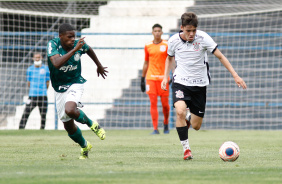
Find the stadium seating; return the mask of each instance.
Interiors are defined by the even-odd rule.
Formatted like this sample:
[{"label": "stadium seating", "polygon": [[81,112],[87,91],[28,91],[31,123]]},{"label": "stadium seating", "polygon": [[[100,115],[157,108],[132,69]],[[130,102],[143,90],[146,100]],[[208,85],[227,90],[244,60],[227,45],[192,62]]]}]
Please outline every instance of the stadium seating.
[{"label": "stadium seating", "polygon": [[[206,31],[218,44],[219,48],[230,61],[235,69],[247,82],[248,90],[244,91],[238,89],[231,75],[213,55],[209,54],[209,63],[212,80],[207,92],[207,108],[202,129],[218,129],[222,128],[235,129],[282,129],[281,121],[282,115],[281,101],[282,97],[281,89],[281,80],[282,76],[281,69],[281,30],[282,20],[276,17],[281,17],[281,10],[265,12],[265,9],[275,9],[275,3],[266,3],[262,0],[249,1],[238,6],[231,1],[220,3],[216,1],[180,1],[168,2],[156,7],[158,1],[141,1],[137,7],[135,1],[111,1],[102,3],[99,9],[93,13],[90,8],[88,13],[94,16],[90,18],[60,19],[58,21],[50,18],[35,19],[39,22],[57,23],[49,32],[56,32],[59,24],[64,21],[74,22],[78,31],[85,37],[87,43],[93,47],[98,57],[104,66],[108,67],[109,73],[107,79],[97,78],[95,64],[86,56],[82,56],[82,74],[88,81],[85,85],[85,90],[82,101],[85,105],[84,111],[93,119],[97,119],[103,126],[110,128],[151,128],[151,122],[149,100],[146,94],[140,92],[140,79],[144,56],[143,48],[145,43],[152,40],[151,27],[154,23],[160,23],[163,27],[164,39],[168,39],[170,35],[179,31],[180,23],[179,18],[183,11],[192,11],[199,15],[199,29]],[[33,40],[28,36],[11,36],[1,37],[4,44],[0,45],[2,49],[1,67],[0,96],[1,101],[0,112],[9,112],[9,128],[17,128],[23,106],[23,96],[27,96],[27,89],[25,85],[25,70],[31,64],[29,49],[35,47],[44,50],[48,40],[55,35],[41,39],[41,35],[33,35]],[[54,129],[54,120],[55,116],[53,91],[49,88],[48,92],[49,102],[49,108],[46,128]],[[159,102],[159,125],[162,126],[162,109]],[[175,121],[174,112],[172,109],[170,122],[172,126]],[[29,16],[23,16],[20,20],[24,22],[29,22]],[[33,32],[32,28],[15,31]],[[62,2],[61,11],[69,5]],[[242,8],[248,9],[244,14],[239,14]],[[223,16],[225,13],[236,14],[236,16]],[[13,18],[9,14],[4,14],[8,20]],[[7,8],[7,1],[0,5]],[[34,124],[38,124],[38,117],[34,119]],[[29,40],[22,46],[24,39]],[[59,122],[59,129],[63,128]],[[23,9],[29,9],[23,5]],[[35,40],[41,40],[38,44]],[[13,30],[3,30],[8,32]],[[17,70],[20,66],[21,70]]]}]

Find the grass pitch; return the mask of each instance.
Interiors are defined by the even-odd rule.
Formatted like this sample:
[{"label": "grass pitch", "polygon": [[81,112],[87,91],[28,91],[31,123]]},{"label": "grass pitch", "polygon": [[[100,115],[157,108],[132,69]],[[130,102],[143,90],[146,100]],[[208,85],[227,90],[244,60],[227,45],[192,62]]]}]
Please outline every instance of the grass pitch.
[{"label": "grass pitch", "polygon": [[[0,135],[0,183],[35,184],[54,183],[58,184],[87,183],[97,184],[101,183],[120,184],[176,184],[193,183],[191,184],[206,183],[226,184],[251,183],[263,184],[270,183],[282,183],[282,131],[227,131],[221,130],[199,131],[189,130],[189,138],[190,144],[194,158],[192,161],[184,161],[182,148],[175,130],[167,135],[162,134],[158,135],[148,135],[152,130],[108,130],[106,139],[102,141],[91,131],[83,131],[84,137],[93,144],[92,150],[89,154],[89,159],[83,160],[79,160],[80,147],[70,139],[65,131],[17,130],[1,130]],[[218,155],[218,150],[221,144],[229,140],[234,141],[239,145],[241,153],[237,161],[233,162],[222,162]]]}]

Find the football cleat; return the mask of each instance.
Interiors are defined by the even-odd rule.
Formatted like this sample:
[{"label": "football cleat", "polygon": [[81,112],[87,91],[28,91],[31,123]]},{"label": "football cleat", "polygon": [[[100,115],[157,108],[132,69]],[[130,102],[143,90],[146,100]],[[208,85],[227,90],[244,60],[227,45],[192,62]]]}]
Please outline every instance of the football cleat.
[{"label": "football cleat", "polygon": [[185,150],[184,154],[184,158],[182,159],[186,160],[190,160],[194,158],[193,157],[190,149],[186,149],[188,150]]},{"label": "football cleat", "polygon": [[158,130],[154,130],[151,134],[151,135],[160,134]]},{"label": "football cleat", "polygon": [[93,121],[93,125],[90,127],[93,132],[102,140],[104,140],[106,137],[106,133],[104,129],[100,127],[97,121]]},{"label": "football cleat", "polygon": [[169,130],[168,125],[164,125],[164,134],[169,134],[170,131]]},{"label": "football cleat", "polygon": [[79,159],[84,159],[88,158],[88,152],[91,150],[92,146],[90,143],[90,142],[87,141],[87,146],[85,148],[81,148],[81,153]]}]

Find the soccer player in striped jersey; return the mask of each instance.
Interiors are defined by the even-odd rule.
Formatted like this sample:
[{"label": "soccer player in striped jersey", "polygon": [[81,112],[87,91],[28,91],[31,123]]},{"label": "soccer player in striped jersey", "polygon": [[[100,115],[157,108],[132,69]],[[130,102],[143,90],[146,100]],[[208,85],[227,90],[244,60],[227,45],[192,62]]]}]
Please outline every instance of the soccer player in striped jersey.
[{"label": "soccer player in striped jersey", "polygon": [[84,90],[83,86],[86,81],[81,75],[81,55],[86,53],[94,62],[97,66],[97,74],[105,78],[106,74],[106,67],[103,67],[91,47],[86,44],[83,38],[75,41],[75,29],[69,24],[62,24],[59,28],[59,38],[55,38],[49,41],[47,47],[48,64],[50,72],[51,83],[55,91],[56,105],[59,119],[64,123],[64,127],[70,138],[81,146],[81,152],[80,159],[84,159],[88,157],[88,153],[92,147],[91,143],[85,140],[80,129],[74,122],[74,120],[83,124],[85,124],[102,140],[104,140],[106,135],[104,129],[99,126],[98,122],[90,120],[81,109],[77,109],[81,106],[80,100]]},{"label": "soccer player in striped jersey", "polygon": [[[164,133],[167,134],[169,133],[168,121],[169,115],[169,109],[170,111],[168,96],[169,98],[169,83],[165,87],[167,91],[161,90],[161,83],[163,79],[164,75],[165,63],[167,55],[167,41],[161,39],[162,33],[162,27],[159,23],[152,26],[152,33],[155,39],[146,44],[144,49],[145,53],[145,60],[143,66],[141,81],[141,91],[147,93],[149,97],[151,105],[150,110],[154,131],[150,134],[159,134],[158,125],[158,111],[157,107],[158,101],[158,96],[160,96],[163,109],[164,120],[163,125],[164,123]],[[146,83],[145,80],[145,75],[146,77]]]},{"label": "soccer player in striped jersey", "polygon": [[[169,70],[173,64],[175,58],[176,66],[173,76],[173,103],[176,110],[176,127],[184,152],[184,160],[188,160],[193,158],[188,139],[188,129],[190,125],[196,130],[200,130],[205,112],[206,98],[206,89],[210,82],[210,78],[208,61],[207,52],[214,54],[224,66],[232,75],[238,87],[247,88],[247,86],[243,79],[238,75],[228,60],[217,47],[217,45],[211,37],[205,32],[197,29],[198,21],[197,16],[193,13],[184,13],[181,17],[181,31],[170,38],[168,42],[168,57],[166,61],[165,72],[165,76],[162,82],[162,89],[166,91],[166,86],[168,82],[167,78],[169,74]],[[189,121],[185,122],[186,110],[187,107],[189,107],[191,114]]]}]

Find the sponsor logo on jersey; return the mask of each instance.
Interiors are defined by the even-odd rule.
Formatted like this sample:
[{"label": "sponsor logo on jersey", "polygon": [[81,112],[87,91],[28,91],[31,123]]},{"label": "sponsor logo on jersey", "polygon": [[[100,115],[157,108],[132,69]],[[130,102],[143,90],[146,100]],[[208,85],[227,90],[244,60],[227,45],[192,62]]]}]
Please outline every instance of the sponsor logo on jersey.
[{"label": "sponsor logo on jersey", "polygon": [[65,72],[72,71],[77,69],[77,65],[73,66],[74,65],[70,65],[66,66],[62,66],[59,70],[63,70]]},{"label": "sponsor logo on jersey", "polygon": [[60,85],[58,89],[61,90],[62,89],[66,90],[71,86],[69,85],[61,85],[61,87]]},{"label": "sponsor logo on jersey", "polygon": [[207,83],[206,82],[205,80],[199,79],[194,79],[187,81],[191,84],[200,84],[198,85],[203,84]]},{"label": "sponsor logo on jersey", "polygon": [[176,94],[176,98],[184,98],[184,96],[183,91],[179,90],[175,92]]},{"label": "sponsor logo on jersey", "polygon": [[182,78],[179,79],[182,81],[183,81],[188,84],[194,85],[198,84],[196,85],[202,85],[207,83],[207,81],[202,79],[191,79],[182,77]]}]

